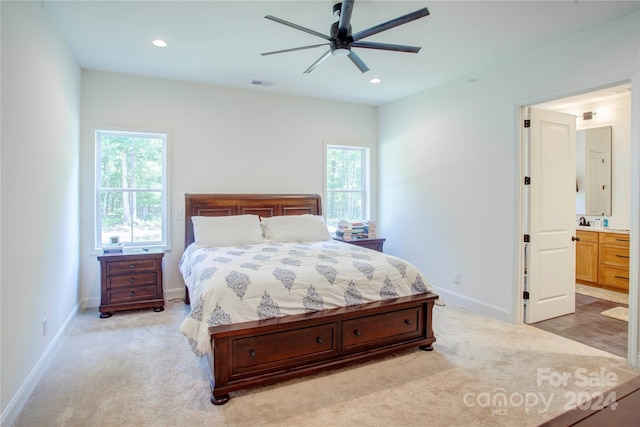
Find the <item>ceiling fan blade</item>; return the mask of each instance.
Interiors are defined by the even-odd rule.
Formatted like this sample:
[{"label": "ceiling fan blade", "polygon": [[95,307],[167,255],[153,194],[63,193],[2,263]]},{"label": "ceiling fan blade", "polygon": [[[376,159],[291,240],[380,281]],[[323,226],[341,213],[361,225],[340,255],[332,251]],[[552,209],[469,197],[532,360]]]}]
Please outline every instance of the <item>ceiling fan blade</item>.
[{"label": "ceiling fan blade", "polygon": [[320,44],[307,46],[300,47],[281,50],[262,53],[260,54],[263,56],[282,53],[290,52],[295,51],[308,49],[322,46],[326,46],[329,44],[327,43],[322,43],[324,44]]},{"label": "ceiling fan blade", "polygon": [[316,36],[324,39],[330,41],[332,38],[326,35],[310,29],[290,22],[273,16],[268,14],[265,18],[282,24],[299,30]]},{"label": "ceiling fan blade", "polygon": [[352,47],[383,50],[390,51],[404,52],[411,53],[417,53],[420,51],[421,47],[403,45],[382,43],[372,42],[361,41],[352,43]]},{"label": "ceiling fan blade", "polygon": [[331,56],[331,50],[329,50],[324,54],[316,61],[306,70],[305,70],[303,74],[306,74],[311,72],[319,65],[330,56]]},{"label": "ceiling fan blade", "polygon": [[345,40],[349,34],[350,22],[353,9],[354,0],[344,0],[341,5],[338,30],[337,35],[338,40]]},{"label": "ceiling fan blade", "polygon": [[361,31],[353,35],[353,40],[356,41],[395,27],[429,15],[430,13],[426,7],[416,11],[399,17],[383,23],[377,25]]},{"label": "ceiling fan blade", "polygon": [[366,73],[369,69],[361,58],[352,50],[351,50],[348,56],[355,65],[359,68],[362,73]]}]

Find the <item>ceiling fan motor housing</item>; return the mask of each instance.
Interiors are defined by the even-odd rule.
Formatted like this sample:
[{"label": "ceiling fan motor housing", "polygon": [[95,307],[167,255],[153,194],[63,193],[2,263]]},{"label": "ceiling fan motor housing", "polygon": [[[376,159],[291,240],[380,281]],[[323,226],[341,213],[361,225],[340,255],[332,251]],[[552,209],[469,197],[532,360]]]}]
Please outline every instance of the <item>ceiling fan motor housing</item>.
[{"label": "ceiling fan motor housing", "polygon": [[343,56],[347,55],[351,49],[351,45],[353,41],[351,26],[349,26],[349,30],[346,39],[342,40],[338,39],[339,20],[338,22],[333,23],[330,31],[331,37],[330,44],[331,50],[333,55],[338,56]]}]

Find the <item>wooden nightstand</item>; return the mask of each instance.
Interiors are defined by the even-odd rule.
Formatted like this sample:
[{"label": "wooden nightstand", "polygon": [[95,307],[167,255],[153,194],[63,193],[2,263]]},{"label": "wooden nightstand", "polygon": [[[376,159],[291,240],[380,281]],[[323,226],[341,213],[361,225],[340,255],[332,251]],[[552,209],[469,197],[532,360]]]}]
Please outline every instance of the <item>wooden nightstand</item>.
[{"label": "wooden nightstand", "polygon": [[136,253],[106,254],[98,257],[101,267],[101,304],[99,308],[101,318],[111,317],[113,311],[147,308],[153,308],[157,312],[164,310],[162,271],[162,259],[165,252],[157,251]]},{"label": "wooden nightstand", "polygon": [[367,239],[346,240],[334,239],[336,240],[343,241],[346,243],[352,244],[363,247],[375,250],[383,253],[383,245],[386,238],[371,238],[373,239],[365,238]]}]

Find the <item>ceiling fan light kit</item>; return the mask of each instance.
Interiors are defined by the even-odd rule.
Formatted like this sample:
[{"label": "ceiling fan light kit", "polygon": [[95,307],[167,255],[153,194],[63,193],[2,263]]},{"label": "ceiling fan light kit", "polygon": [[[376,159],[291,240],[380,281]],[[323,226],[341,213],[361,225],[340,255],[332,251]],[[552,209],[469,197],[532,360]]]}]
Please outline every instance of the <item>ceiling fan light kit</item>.
[{"label": "ceiling fan light kit", "polygon": [[308,74],[330,56],[347,56],[362,73],[369,71],[368,67],[352,48],[360,48],[412,53],[418,53],[422,47],[373,42],[359,41],[365,38],[429,15],[429,11],[426,7],[358,32],[353,35],[350,23],[355,0],[346,0],[333,5],[333,14],[340,19],[331,25],[330,36],[270,15],[265,16],[265,18],[307,33],[326,40],[327,43],[318,44],[262,53],[263,56],[308,49],[329,45],[329,50],[325,53],[308,68],[303,72]]}]

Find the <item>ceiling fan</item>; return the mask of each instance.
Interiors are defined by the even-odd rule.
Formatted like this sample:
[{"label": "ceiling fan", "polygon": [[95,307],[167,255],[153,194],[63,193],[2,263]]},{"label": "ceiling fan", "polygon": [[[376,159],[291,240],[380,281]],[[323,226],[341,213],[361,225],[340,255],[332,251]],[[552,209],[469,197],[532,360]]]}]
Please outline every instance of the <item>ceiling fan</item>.
[{"label": "ceiling fan", "polygon": [[329,45],[330,49],[303,72],[308,74],[330,56],[348,56],[363,74],[370,70],[362,59],[354,52],[353,47],[401,52],[418,53],[422,47],[362,41],[365,38],[398,26],[429,15],[429,10],[425,7],[414,12],[404,15],[353,34],[350,22],[354,4],[354,0],[344,0],[333,5],[333,15],[340,19],[331,25],[330,36],[270,15],[265,16],[265,18],[288,26],[324,39],[329,42],[319,44],[262,53],[263,56],[307,49]]}]

